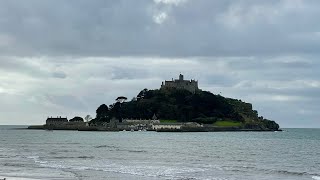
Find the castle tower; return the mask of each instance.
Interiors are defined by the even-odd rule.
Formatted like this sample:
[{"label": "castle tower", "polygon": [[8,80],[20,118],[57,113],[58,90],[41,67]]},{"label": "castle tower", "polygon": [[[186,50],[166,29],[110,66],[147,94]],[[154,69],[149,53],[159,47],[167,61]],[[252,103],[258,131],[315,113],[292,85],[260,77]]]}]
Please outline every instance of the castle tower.
[{"label": "castle tower", "polygon": [[183,81],[184,79],[184,77],[181,73],[179,76],[179,81]]}]

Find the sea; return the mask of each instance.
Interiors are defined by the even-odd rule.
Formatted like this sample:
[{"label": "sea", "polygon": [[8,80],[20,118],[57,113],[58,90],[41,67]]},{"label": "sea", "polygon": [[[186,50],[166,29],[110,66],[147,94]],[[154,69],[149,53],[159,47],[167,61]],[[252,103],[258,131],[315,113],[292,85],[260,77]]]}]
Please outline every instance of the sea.
[{"label": "sea", "polygon": [[85,180],[89,179],[98,180],[102,179],[163,180],[286,180],[320,180],[320,129],[286,129],[282,132],[201,132],[194,133],[142,132],[95,132],[28,130],[23,126],[0,126],[0,179],[13,180],[49,179],[56,180]]}]

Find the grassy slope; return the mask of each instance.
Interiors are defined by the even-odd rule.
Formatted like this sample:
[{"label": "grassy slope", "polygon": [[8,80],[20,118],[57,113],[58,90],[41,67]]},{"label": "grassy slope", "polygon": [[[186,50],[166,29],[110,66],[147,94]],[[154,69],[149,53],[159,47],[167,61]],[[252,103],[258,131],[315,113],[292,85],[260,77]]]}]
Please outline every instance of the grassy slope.
[{"label": "grassy slope", "polygon": [[214,126],[225,127],[238,127],[242,125],[241,122],[226,121],[218,121],[213,124]]}]

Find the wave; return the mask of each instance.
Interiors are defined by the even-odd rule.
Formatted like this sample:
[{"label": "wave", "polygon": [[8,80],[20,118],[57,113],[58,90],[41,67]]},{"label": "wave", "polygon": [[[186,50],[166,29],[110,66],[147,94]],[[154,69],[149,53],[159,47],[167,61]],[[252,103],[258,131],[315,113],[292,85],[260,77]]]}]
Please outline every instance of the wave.
[{"label": "wave", "polygon": [[108,148],[108,151],[120,151],[124,152],[139,153],[145,153],[148,151],[142,150],[132,150],[120,149],[119,147],[110,145],[100,145],[98,146],[94,146],[94,148]]},{"label": "wave", "polygon": [[99,146],[94,146],[94,148],[120,148],[116,146],[104,145],[97,145]]},{"label": "wave", "polygon": [[30,164],[24,164],[10,163],[4,163],[3,166],[12,167],[30,167]]},{"label": "wave", "polygon": [[66,142],[34,142],[32,143],[32,142],[27,144],[32,145],[79,145],[82,143],[70,142],[72,143]]},{"label": "wave", "polygon": [[313,179],[317,178],[319,178],[315,180],[320,180],[320,175],[308,172],[301,172],[285,170],[281,170],[267,169],[263,169],[252,166],[222,166],[221,169],[223,170],[237,172],[250,172],[254,171],[259,172],[270,174],[280,174],[284,175],[299,176],[312,176]]},{"label": "wave", "polygon": [[0,155],[0,159],[6,159],[11,158],[18,157],[20,156],[14,155]]},{"label": "wave", "polygon": [[35,161],[39,159],[41,157],[37,156],[26,156],[27,159],[31,159]]},{"label": "wave", "polygon": [[85,159],[94,159],[94,156],[79,156],[76,158]]},{"label": "wave", "polygon": [[281,174],[289,175],[298,176],[311,175],[306,172],[298,172],[283,170],[270,170],[270,172],[275,172]]},{"label": "wave", "polygon": [[[309,172],[302,172],[286,170],[266,169],[260,168],[253,166],[221,166],[213,165],[209,164],[201,167],[178,167],[156,166],[152,166],[142,165],[142,166],[112,163],[102,162],[95,162],[98,164],[81,164],[77,163],[77,165],[73,164],[67,164],[63,161],[57,161],[51,160],[45,161],[37,156],[31,156],[27,158],[33,159],[38,165],[43,167],[50,168],[60,169],[64,171],[76,172],[88,170],[91,171],[98,171],[125,174],[137,176],[152,177],[156,177],[172,179],[179,179],[183,180],[190,179],[199,179],[196,177],[191,177],[195,174],[209,170],[213,168],[222,171],[244,172],[248,172],[252,173],[256,172],[260,174],[280,174],[288,176],[303,177],[312,177],[313,180],[320,180],[320,175]],[[59,157],[53,157],[57,159],[69,158],[90,159],[95,158],[91,156]],[[142,152],[140,151],[132,151],[135,152]]]},{"label": "wave", "polygon": [[142,150],[121,150],[124,151],[135,153],[146,153],[148,151]]},{"label": "wave", "polygon": [[309,176],[318,177],[319,179],[320,180],[319,174],[312,173],[308,172],[300,172],[285,170],[264,170],[262,171],[273,173],[283,174],[285,175],[300,176]]},{"label": "wave", "polygon": [[69,156],[71,157],[67,156],[56,156],[52,158],[57,159],[93,159],[96,157],[92,156],[76,156],[78,157]]},{"label": "wave", "polygon": [[[96,171],[107,172],[132,175],[136,176],[151,177],[157,177],[173,179],[180,180],[198,180],[198,177],[188,177],[193,173],[206,171],[201,168],[191,168],[183,167],[185,168],[173,167],[169,168],[166,166],[147,166],[127,165],[111,163],[103,163],[103,166],[100,164],[89,166],[65,164],[63,162],[43,161],[39,159],[35,158],[37,163],[41,166],[46,168],[50,168],[59,169],[63,171],[73,172],[82,171]],[[184,176],[183,174],[189,174]],[[223,180],[221,179],[215,179],[218,180]],[[227,179],[222,179],[225,180]]]}]

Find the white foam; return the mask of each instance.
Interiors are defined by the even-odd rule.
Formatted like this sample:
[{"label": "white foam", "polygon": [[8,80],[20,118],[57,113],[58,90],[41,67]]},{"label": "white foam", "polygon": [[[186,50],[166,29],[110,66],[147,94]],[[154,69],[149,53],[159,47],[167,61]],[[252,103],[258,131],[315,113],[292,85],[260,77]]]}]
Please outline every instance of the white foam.
[{"label": "white foam", "polygon": [[[40,180],[38,179],[30,178],[18,177],[6,177],[6,179],[11,180]],[[0,179],[2,178],[3,179],[1,176]]]},{"label": "white foam", "polygon": [[[182,179],[186,177],[181,176],[179,175],[186,173],[198,172],[202,172],[206,170],[199,168],[190,168],[186,167],[182,168],[173,167],[169,168],[166,166],[137,166],[135,165],[134,167],[126,165],[109,163],[102,166],[81,166],[69,165],[62,163],[64,162],[41,161],[36,157],[29,157],[36,160],[35,162],[40,164],[40,166],[49,168],[60,169],[66,169],[81,170],[79,171],[86,170],[91,170],[117,173],[128,174],[139,176],[152,177],[167,177],[173,179],[177,179],[175,178]],[[197,179],[196,177],[193,178]]]},{"label": "white foam", "polygon": [[312,176],[312,179],[316,180],[320,180],[320,176]]}]

